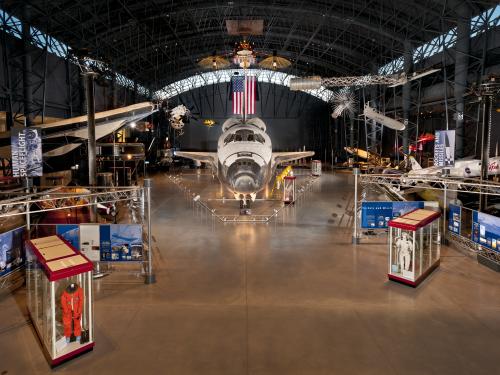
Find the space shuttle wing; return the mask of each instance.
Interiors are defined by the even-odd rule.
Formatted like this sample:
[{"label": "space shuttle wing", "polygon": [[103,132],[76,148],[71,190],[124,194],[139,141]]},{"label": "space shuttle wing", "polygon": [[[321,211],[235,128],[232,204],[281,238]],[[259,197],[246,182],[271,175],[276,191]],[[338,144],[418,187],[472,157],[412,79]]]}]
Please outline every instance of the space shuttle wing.
[{"label": "space shuttle wing", "polygon": [[217,153],[215,152],[192,152],[176,151],[174,154],[177,156],[190,159],[192,160],[196,160],[202,162],[209,163],[216,168],[217,164]]},{"label": "space shuttle wing", "polygon": [[314,155],[314,151],[303,151],[301,152],[273,152],[272,157],[272,165],[273,167],[279,164],[284,162],[296,160],[306,158]]}]

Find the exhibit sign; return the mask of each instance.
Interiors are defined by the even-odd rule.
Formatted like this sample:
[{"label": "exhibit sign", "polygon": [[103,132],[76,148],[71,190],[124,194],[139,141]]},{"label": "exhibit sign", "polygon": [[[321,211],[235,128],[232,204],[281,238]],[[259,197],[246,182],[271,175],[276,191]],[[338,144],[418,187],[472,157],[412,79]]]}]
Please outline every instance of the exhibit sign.
[{"label": "exhibit sign", "polygon": [[76,249],[81,251],[90,261],[143,261],[143,239],[142,226],[138,224],[90,224],[69,224],[57,225],[56,229],[56,233],[60,235]]},{"label": "exhibit sign", "polygon": [[80,244],[79,249],[89,260],[94,261],[100,261],[100,241],[101,243],[100,234],[100,224],[81,224],[79,229],[80,233],[80,238],[79,242]]},{"label": "exhibit sign", "polygon": [[454,166],[455,148],[455,130],[443,130],[441,131],[436,131],[434,149],[434,165],[440,167],[450,167]]},{"label": "exhibit sign", "polygon": [[461,225],[461,206],[450,204],[449,203],[448,210],[449,208],[448,228],[451,232],[460,235]]},{"label": "exhibit sign", "polygon": [[24,241],[25,228],[23,226],[0,234],[0,277],[8,274],[24,265],[25,258]]},{"label": "exhibit sign", "polygon": [[80,250],[80,239],[79,232],[80,232],[78,224],[60,224],[56,226],[56,233],[62,237],[74,247],[75,249]]},{"label": "exhibit sign", "polygon": [[484,247],[488,248],[495,251],[499,251],[500,243],[500,218],[491,215],[476,211],[473,211],[472,218],[472,240],[477,243]]},{"label": "exhibit sign", "polygon": [[13,177],[39,177],[43,174],[42,151],[42,142],[40,129],[35,127],[15,127],[11,129],[11,145],[12,169]]},{"label": "exhibit sign", "polygon": [[101,261],[143,261],[143,239],[142,226],[138,224],[101,224],[100,235],[100,243]]},{"label": "exhibit sign", "polygon": [[402,202],[386,201],[366,201],[361,203],[361,228],[368,229],[384,229],[388,228],[388,222],[393,219],[419,208],[424,208],[424,201],[406,201]]}]

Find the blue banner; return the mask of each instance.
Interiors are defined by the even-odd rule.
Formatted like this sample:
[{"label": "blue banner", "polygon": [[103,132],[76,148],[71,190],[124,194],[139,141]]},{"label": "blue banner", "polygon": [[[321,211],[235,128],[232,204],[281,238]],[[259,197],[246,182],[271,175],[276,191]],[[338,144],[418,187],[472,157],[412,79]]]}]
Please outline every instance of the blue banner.
[{"label": "blue banner", "polygon": [[448,229],[452,232],[456,234],[460,235],[461,231],[461,206],[450,204],[448,208],[449,208]]},{"label": "blue banner", "polygon": [[424,201],[407,201],[403,202],[383,201],[377,202],[362,202],[361,209],[361,228],[368,229],[383,229],[388,228],[388,222],[393,219],[416,209],[424,208]]},{"label": "blue banner", "polygon": [[436,131],[435,137],[434,152],[434,165],[440,167],[449,167],[454,166],[455,142],[455,130],[445,130],[441,131]]},{"label": "blue banner", "polygon": [[0,234],[0,276],[4,276],[17,269],[23,266],[25,261],[24,236],[25,230],[23,226],[10,231]]},{"label": "blue banner", "polygon": [[495,251],[499,251],[500,243],[500,218],[494,216],[479,212],[473,210],[472,236],[472,240],[477,243],[484,247],[488,248]]},{"label": "blue banner", "polygon": [[60,235],[62,237],[72,245],[75,249],[80,250],[80,236],[79,225],[77,224],[66,224],[62,225],[57,225],[56,228],[56,234]]}]

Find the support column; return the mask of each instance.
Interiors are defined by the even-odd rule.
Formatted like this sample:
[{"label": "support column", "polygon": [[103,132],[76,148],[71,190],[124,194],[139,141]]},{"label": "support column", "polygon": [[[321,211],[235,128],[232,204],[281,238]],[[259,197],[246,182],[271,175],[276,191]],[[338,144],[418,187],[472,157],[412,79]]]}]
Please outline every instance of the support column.
[{"label": "support column", "polygon": [[[482,107],[483,111],[482,122],[482,133],[481,156],[481,181],[488,181],[488,171],[490,148],[491,135],[492,119],[492,115],[493,95],[490,93],[486,93],[488,94],[482,96]],[[479,211],[483,211],[487,206],[487,194],[483,192],[480,196],[480,200]]]},{"label": "support column", "polygon": [[[88,164],[89,186],[96,186],[96,144],[95,121],[95,88],[94,81],[96,74],[92,72],[88,72],[84,74],[86,85],[87,118],[88,136]],[[95,203],[91,207],[91,222],[95,222],[97,215],[97,207]]]},{"label": "support column", "polygon": [[30,26],[26,21],[30,19],[30,13],[29,8],[26,4],[23,8],[22,37],[23,45],[23,58],[22,62],[23,72],[23,95],[24,115],[26,119],[26,126],[31,126],[33,123],[33,94],[32,71],[32,66],[31,51],[32,47],[30,41],[31,37]]},{"label": "support column", "polygon": [[354,133],[355,121],[352,114],[349,117],[349,147],[353,148],[354,146]]},{"label": "support column", "polygon": [[12,86],[11,76],[10,61],[10,52],[9,52],[6,40],[7,32],[0,32],[1,36],[2,48],[2,57],[4,69],[4,81],[6,86],[7,92],[7,99],[6,122],[6,130],[10,130],[13,126],[13,109]]},{"label": "support column", "polygon": [[[409,120],[411,104],[411,84],[412,83],[408,82],[403,85],[402,92],[402,100],[403,116],[405,127],[403,134],[402,144],[404,153],[409,154]],[[404,70],[406,74],[409,74],[412,68],[413,61],[412,54],[412,47],[410,41],[405,41],[404,64]]]},{"label": "support column", "polygon": [[116,77],[114,73],[112,76],[111,83],[111,108],[117,108],[117,89],[116,85],[117,85],[116,81]]},{"label": "support column", "polygon": [[470,38],[471,16],[471,10],[466,2],[457,2],[456,10],[457,14],[457,41],[455,47],[455,71],[454,94],[456,105],[456,158],[460,158],[464,157],[464,138],[465,134],[464,129],[464,96],[467,86],[467,77],[469,60]]},{"label": "support column", "polygon": [[133,93],[133,103],[136,103],[137,101],[137,82],[134,82]]},{"label": "support column", "polygon": [[[373,151],[379,153],[380,151],[377,146],[379,141],[377,138],[377,131],[379,126],[374,119],[370,121],[371,132],[369,141],[371,146],[368,151]],[[373,108],[378,109],[378,85],[371,85],[369,89],[370,105]],[[378,74],[378,68],[376,64],[372,64],[372,74]]]}]

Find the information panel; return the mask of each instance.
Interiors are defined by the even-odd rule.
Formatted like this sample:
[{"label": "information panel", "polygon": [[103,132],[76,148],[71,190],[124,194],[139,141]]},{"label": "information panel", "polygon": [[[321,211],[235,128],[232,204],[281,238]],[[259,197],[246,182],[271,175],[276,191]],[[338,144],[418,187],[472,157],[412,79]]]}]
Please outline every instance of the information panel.
[{"label": "information panel", "polygon": [[449,208],[448,228],[450,231],[456,234],[460,235],[461,231],[461,206],[450,204],[449,205],[448,210]]},{"label": "information panel", "polygon": [[376,202],[362,202],[361,209],[361,228],[368,229],[383,229],[388,228],[388,222],[391,220],[415,209],[424,208],[424,201],[418,201],[395,202],[391,201],[378,201]]},{"label": "information panel", "polygon": [[500,218],[490,215],[476,211],[473,211],[472,236],[472,240],[477,243],[484,247],[497,251],[499,251],[500,243]]},{"label": "information panel", "polygon": [[101,225],[100,237],[100,244],[101,260],[106,261],[141,261],[143,258],[143,249],[142,226],[137,224],[120,224],[106,225]]},{"label": "information panel", "polygon": [[62,237],[67,241],[71,244],[70,245],[74,247],[75,249],[80,250],[80,240],[79,225],[77,224],[62,224],[56,226],[56,234],[60,235]]},{"label": "information panel", "polygon": [[4,276],[17,269],[23,266],[25,261],[24,238],[25,230],[23,226],[4,233],[0,234],[0,277]]},{"label": "information panel", "polygon": [[75,248],[79,250],[92,261],[143,261],[143,241],[142,224],[64,224],[56,226],[56,233],[61,236],[66,240]]}]

